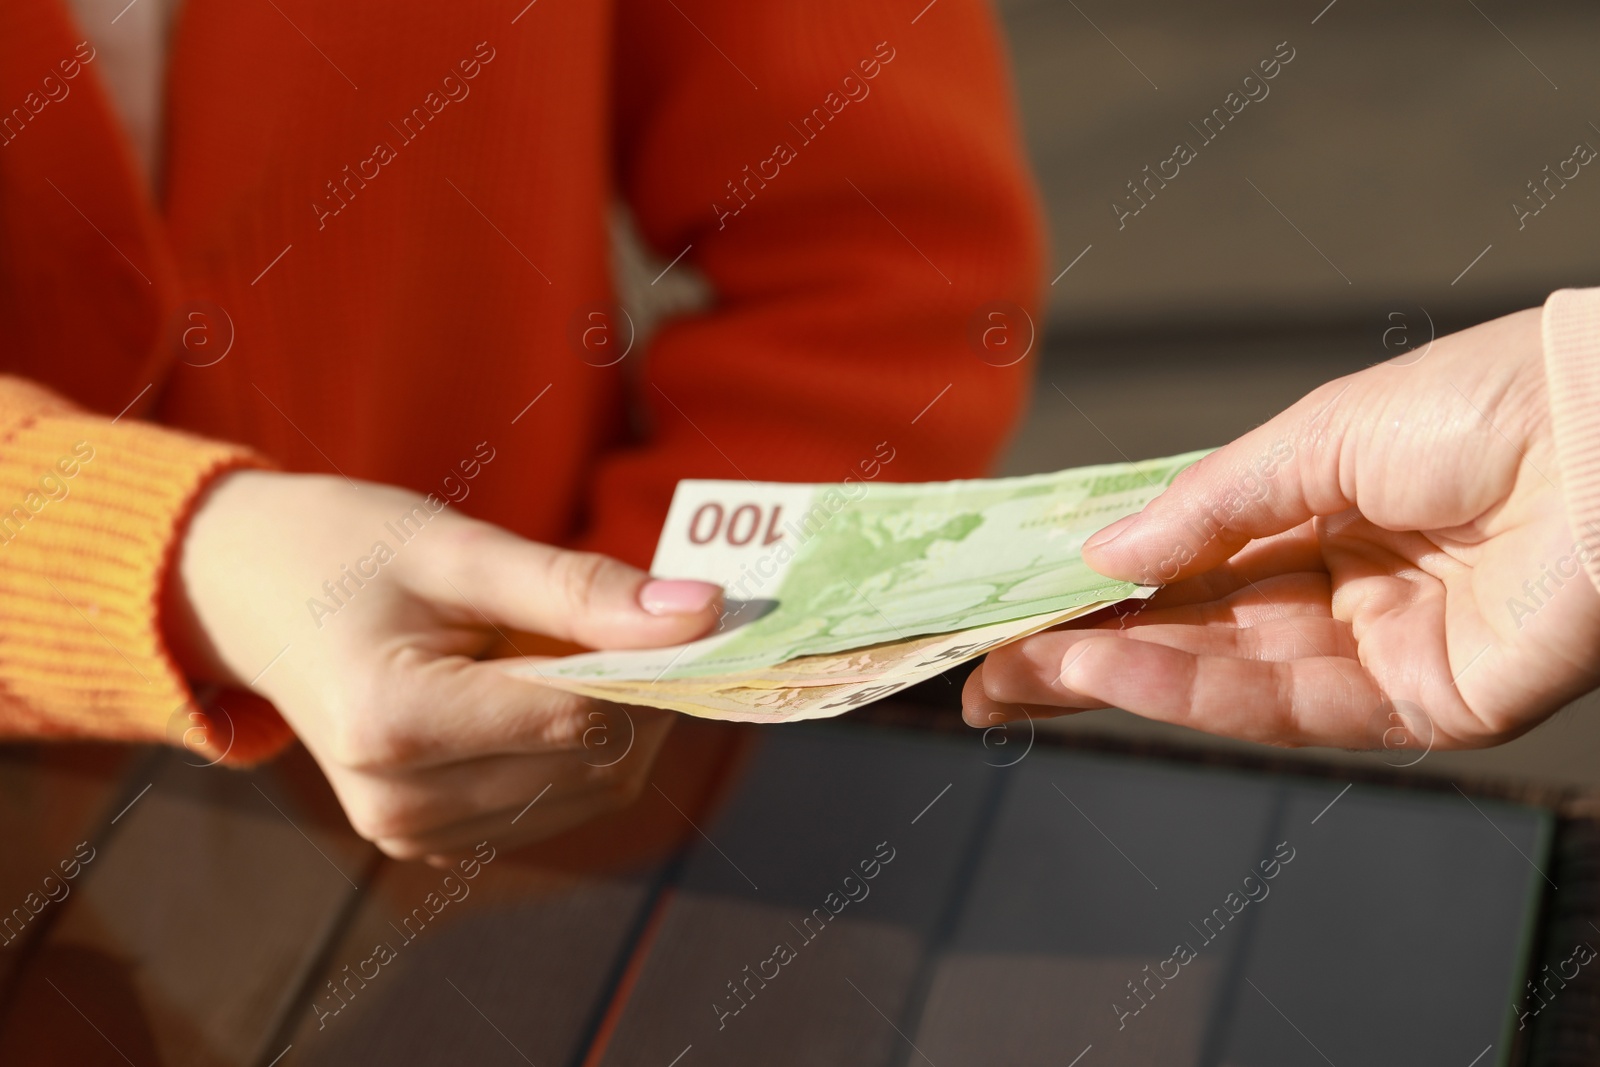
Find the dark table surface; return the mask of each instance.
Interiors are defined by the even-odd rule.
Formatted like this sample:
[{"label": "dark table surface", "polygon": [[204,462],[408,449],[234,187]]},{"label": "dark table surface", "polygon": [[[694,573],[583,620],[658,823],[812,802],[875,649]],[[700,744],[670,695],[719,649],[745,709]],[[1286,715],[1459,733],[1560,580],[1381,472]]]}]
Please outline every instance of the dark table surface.
[{"label": "dark table surface", "polygon": [[758,729],[683,721],[635,807],[516,854],[488,849],[471,876],[386,860],[354,834],[304,751],[247,772],[199,766],[188,752],[81,745],[0,748],[0,907],[16,911],[0,948],[0,1064],[287,1064],[786,1065],[1230,1064],[1239,1067],[1529,1063],[1516,1013],[1550,1002],[1528,1025],[1551,1029],[1593,1003],[1587,972],[1532,1001],[1523,982],[1568,959],[1590,914],[1593,848],[1557,812],[1561,798],[1507,798],[1483,787],[1364,780],[1062,747],[1043,738],[891,727],[855,722]]}]

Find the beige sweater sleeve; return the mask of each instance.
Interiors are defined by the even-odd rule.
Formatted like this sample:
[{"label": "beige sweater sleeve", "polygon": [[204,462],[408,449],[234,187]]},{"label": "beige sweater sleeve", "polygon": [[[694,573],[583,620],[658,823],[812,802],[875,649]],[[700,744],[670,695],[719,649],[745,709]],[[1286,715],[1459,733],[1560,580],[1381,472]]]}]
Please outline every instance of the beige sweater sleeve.
[{"label": "beige sweater sleeve", "polygon": [[1563,491],[1584,565],[1595,586],[1600,589],[1600,288],[1559,290],[1551,295],[1544,306],[1543,335],[1550,405]]}]

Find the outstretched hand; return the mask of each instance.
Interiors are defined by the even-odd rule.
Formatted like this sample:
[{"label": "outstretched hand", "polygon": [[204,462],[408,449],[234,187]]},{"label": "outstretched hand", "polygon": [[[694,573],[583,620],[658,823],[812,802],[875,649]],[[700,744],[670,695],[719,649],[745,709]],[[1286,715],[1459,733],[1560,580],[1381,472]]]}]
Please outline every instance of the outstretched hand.
[{"label": "outstretched hand", "polygon": [[966,721],[980,727],[1008,718],[1110,706],[1213,733],[1284,746],[1395,747],[1396,743],[1458,748],[1487,746],[1515,738],[1600,682],[1600,596],[1582,564],[1600,552],[1600,530],[1574,530],[1566,512],[1550,425],[1538,311],[1530,309],[1438,340],[1422,351],[1326,384],[1264,425],[1196,463],[1138,515],[1113,524],[1085,543],[1085,561],[1106,575],[1164,587],[1140,609],[1078,628],[1049,631],[996,651],[969,679],[964,697]]}]

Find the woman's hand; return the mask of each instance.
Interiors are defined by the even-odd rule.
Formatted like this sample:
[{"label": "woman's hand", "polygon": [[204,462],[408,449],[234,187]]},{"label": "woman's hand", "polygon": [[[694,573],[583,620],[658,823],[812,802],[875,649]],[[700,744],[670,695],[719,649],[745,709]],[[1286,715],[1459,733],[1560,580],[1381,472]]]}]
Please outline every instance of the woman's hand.
[{"label": "woman's hand", "polygon": [[1550,428],[1538,310],[1494,320],[1320,388],[1266,424],[1197,463],[1139,515],[1112,525],[1085,544],[1085,559],[1104,574],[1165,587],[1143,607],[1083,629],[1046,632],[992,653],[965,687],[966,721],[981,727],[1047,706],[1078,710],[1108,705],[1213,733],[1287,746],[1464,748],[1490,745],[1515,738],[1600,681],[1600,598],[1582,563],[1600,552],[1600,530],[1574,530],[1568,521]]},{"label": "woman's hand", "polygon": [[[445,861],[486,837],[513,842],[546,836],[629,802],[638,794],[672,717],[643,707],[627,710],[635,732],[627,757],[610,763],[629,733],[618,708],[511,678],[479,659],[524,631],[600,648],[651,647],[702,637],[717,621],[721,590],[701,582],[661,582],[610,558],[538,545],[445,508],[435,512],[415,493],[341,478],[252,472],[229,474],[212,487],[190,523],[163,605],[169,639],[191,677],[250,688],[273,702],[320,764],[356,830],[393,857]],[[616,726],[604,750],[587,751],[583,741],[609,707]]]}]

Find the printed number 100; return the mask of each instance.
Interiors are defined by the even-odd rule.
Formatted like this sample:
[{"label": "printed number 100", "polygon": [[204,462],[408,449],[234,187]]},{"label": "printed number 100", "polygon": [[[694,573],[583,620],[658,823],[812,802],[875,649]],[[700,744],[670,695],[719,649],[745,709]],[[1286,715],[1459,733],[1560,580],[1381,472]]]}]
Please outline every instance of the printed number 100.
[{"label": "printed number 100", "polygon": [[721,537],[730,545],[738,547],[750,544],[760,534],[762,545],[769,545],[783,538],[783,532],[778,526],[783,505],[774,505],[768,513],[763,507],[753,503],[745,503],[729,510],[718,502],[706,502],[696,510],[689,525],[688,536],[691,543],[697,545],[709,544]]}]

